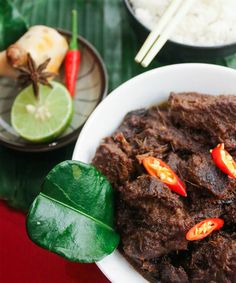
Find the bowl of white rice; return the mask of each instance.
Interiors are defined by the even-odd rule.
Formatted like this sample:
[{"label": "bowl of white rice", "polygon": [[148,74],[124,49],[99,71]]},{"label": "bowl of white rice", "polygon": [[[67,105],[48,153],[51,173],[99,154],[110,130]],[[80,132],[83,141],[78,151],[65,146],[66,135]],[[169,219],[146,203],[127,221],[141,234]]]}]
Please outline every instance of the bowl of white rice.
[{"label": "bowl of white rice", "polygon": [[[204,59],[222,57],[236,52],[236,0],[195,0],[191,9],[178,25],[165,46],[162,53],[169,55],[174,52],[175,56],[180,58],[193,59],[197,58]],[[124,0],[125,5],[138,34],[140,35],[143,40],[158,22],[166,9],[172,0]]]}]

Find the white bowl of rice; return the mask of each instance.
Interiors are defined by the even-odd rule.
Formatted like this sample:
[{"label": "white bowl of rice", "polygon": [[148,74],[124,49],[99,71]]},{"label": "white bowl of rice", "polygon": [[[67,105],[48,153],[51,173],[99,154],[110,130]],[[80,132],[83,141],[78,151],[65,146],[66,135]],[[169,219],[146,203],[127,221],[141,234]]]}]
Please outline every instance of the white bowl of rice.
[{"label": "white bowl of rice", "polygon": [[[173,51],[178,55],[184,54],[185,58],[190,57],[207,58],[222,57],[236,52],[236,0],[195,0],[191,9],[178,25],[164,48],[168,53]],[[129,13],[136,24],[137,32],[145,37],[155,26],[172,0],[123,0]]]}]

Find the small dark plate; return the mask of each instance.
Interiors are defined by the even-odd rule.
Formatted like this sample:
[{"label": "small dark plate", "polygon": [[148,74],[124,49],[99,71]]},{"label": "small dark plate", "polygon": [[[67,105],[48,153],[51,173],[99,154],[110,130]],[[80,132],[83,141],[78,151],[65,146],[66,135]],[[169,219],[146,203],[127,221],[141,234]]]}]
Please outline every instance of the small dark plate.
[{"label": "small dark plate", "polygon": [[[215,46],[198,46],[183,44],[170,40],[169,39],[159,54],[159,58],[169,59],[175,62],[175,59],[182,61],[196,60],[203,61],[210,59],[221,58],[232,54],[236,52],[236,42],[231,44]],[[129,0],[123,0],[130,20],[131,24],[138,35],[140,40],[144,41],[150,32],[150,31],[136,16],[132,6]]]},{"label": "small dark plate", "polygon": [[[78,41],[81,53],[81,62],[79,75],[77,80],[75,96],[74,97],[74,113],[71,123],[64,133],[56,139],[49,143],[30,143],[20,137],[11,126],[10,118],[11,108],[15,98],[19,92],[19,88],[17,84],[14,80],[4,77],[0,77],[0,144],[16,150],[28,152],[41,152],[50,151],[66,145],[76,140],[82,127],[89,116],[102,99],[107,95],[108,82],[106,69],[100,56],[94,47],[86,40],[83,37],[79,36]],[[64,83],[64,69],[62,65],[60,73],[57,79],[60,82]],[[58,30],[59,32],[69,40],[71,36],[69,32]]]}]

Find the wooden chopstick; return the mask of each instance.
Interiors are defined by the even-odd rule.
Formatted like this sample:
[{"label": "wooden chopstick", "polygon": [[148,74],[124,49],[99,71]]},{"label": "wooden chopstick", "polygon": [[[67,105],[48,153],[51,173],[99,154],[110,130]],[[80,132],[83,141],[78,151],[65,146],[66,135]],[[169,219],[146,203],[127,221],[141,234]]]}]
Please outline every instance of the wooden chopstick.
[{"label": "wooden chopstick", "polygon": [[137,54],[135,58],[136,63],[140,63],[144,58],[148,52],[150,50],[164,28],[178,8],[183,0],[173,0],[168,7],[162,16],[153,30],[149,35],[142,46],[140,50]]},{"label": "wooden chopstick", "polygon": [[[146,53],[144,52],[140,55],[143,55],[142,60],[140,60],[142,66],[147,67],[156,55],[161,49],[169,38],[178,24],[189,10],[195,0],[182,0],[174,11],[175,15],[171,14],[170,19],[169,17],[169,22],[165,20],[166,25],[162,29],[162,30],[155,38],[154,44],[153,41],[153,36],[152,39],[151,46],[148,50],[146,49],[145,48]],[[150,46],[150,44],[146,43],[147,46]],[[155,34],[157,34],[156,31]]]}]

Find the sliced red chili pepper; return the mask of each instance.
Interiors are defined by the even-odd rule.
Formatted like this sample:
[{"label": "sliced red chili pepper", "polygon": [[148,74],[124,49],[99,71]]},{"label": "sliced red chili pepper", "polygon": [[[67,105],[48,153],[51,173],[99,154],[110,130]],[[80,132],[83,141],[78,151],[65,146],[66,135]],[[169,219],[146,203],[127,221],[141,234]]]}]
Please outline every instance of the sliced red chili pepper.
[{"label": "sliced red chili pepper", "polygon": [[236,178],[236,163],[233,159],[231,155],[224,149],[224,143],[220,143],[222,144],[218,144],[215,148],[210,151],[213,159],[215,163],[224,173],[233,178]]},{"label": "sliced red chili pepper", "polygon": [[79,72],[80,62],[80,52],[78,48],[77,39],[77,11],[73,9],[72,14],[72,40],[71,38],[69,49],[66,55],[65,60],[65,80],[67,88],[69,91],[72,97],[74,96],[75,89],[77,77]]},{"label": "sliced red chili pepper", "polygon": [[186,239],[190,241],[198,240],[202,239],[206,237],[210,234],[215,230],[218,230],[223,226],[224,222],[225,221],[219,218],[209,218],[207,219],[206,219],[197,224],[188,231],[186,235]]},{"label": "sliced red chili pepper", "polygon": [[181,195],[186,197],[187,196],[186,189],[184,185],[177,175],[174,172],[167,164],[160,159],[152,157],[145,157],[141,160],[148,173],[152,176],[154,176],[164,183],[173,191]]}]

